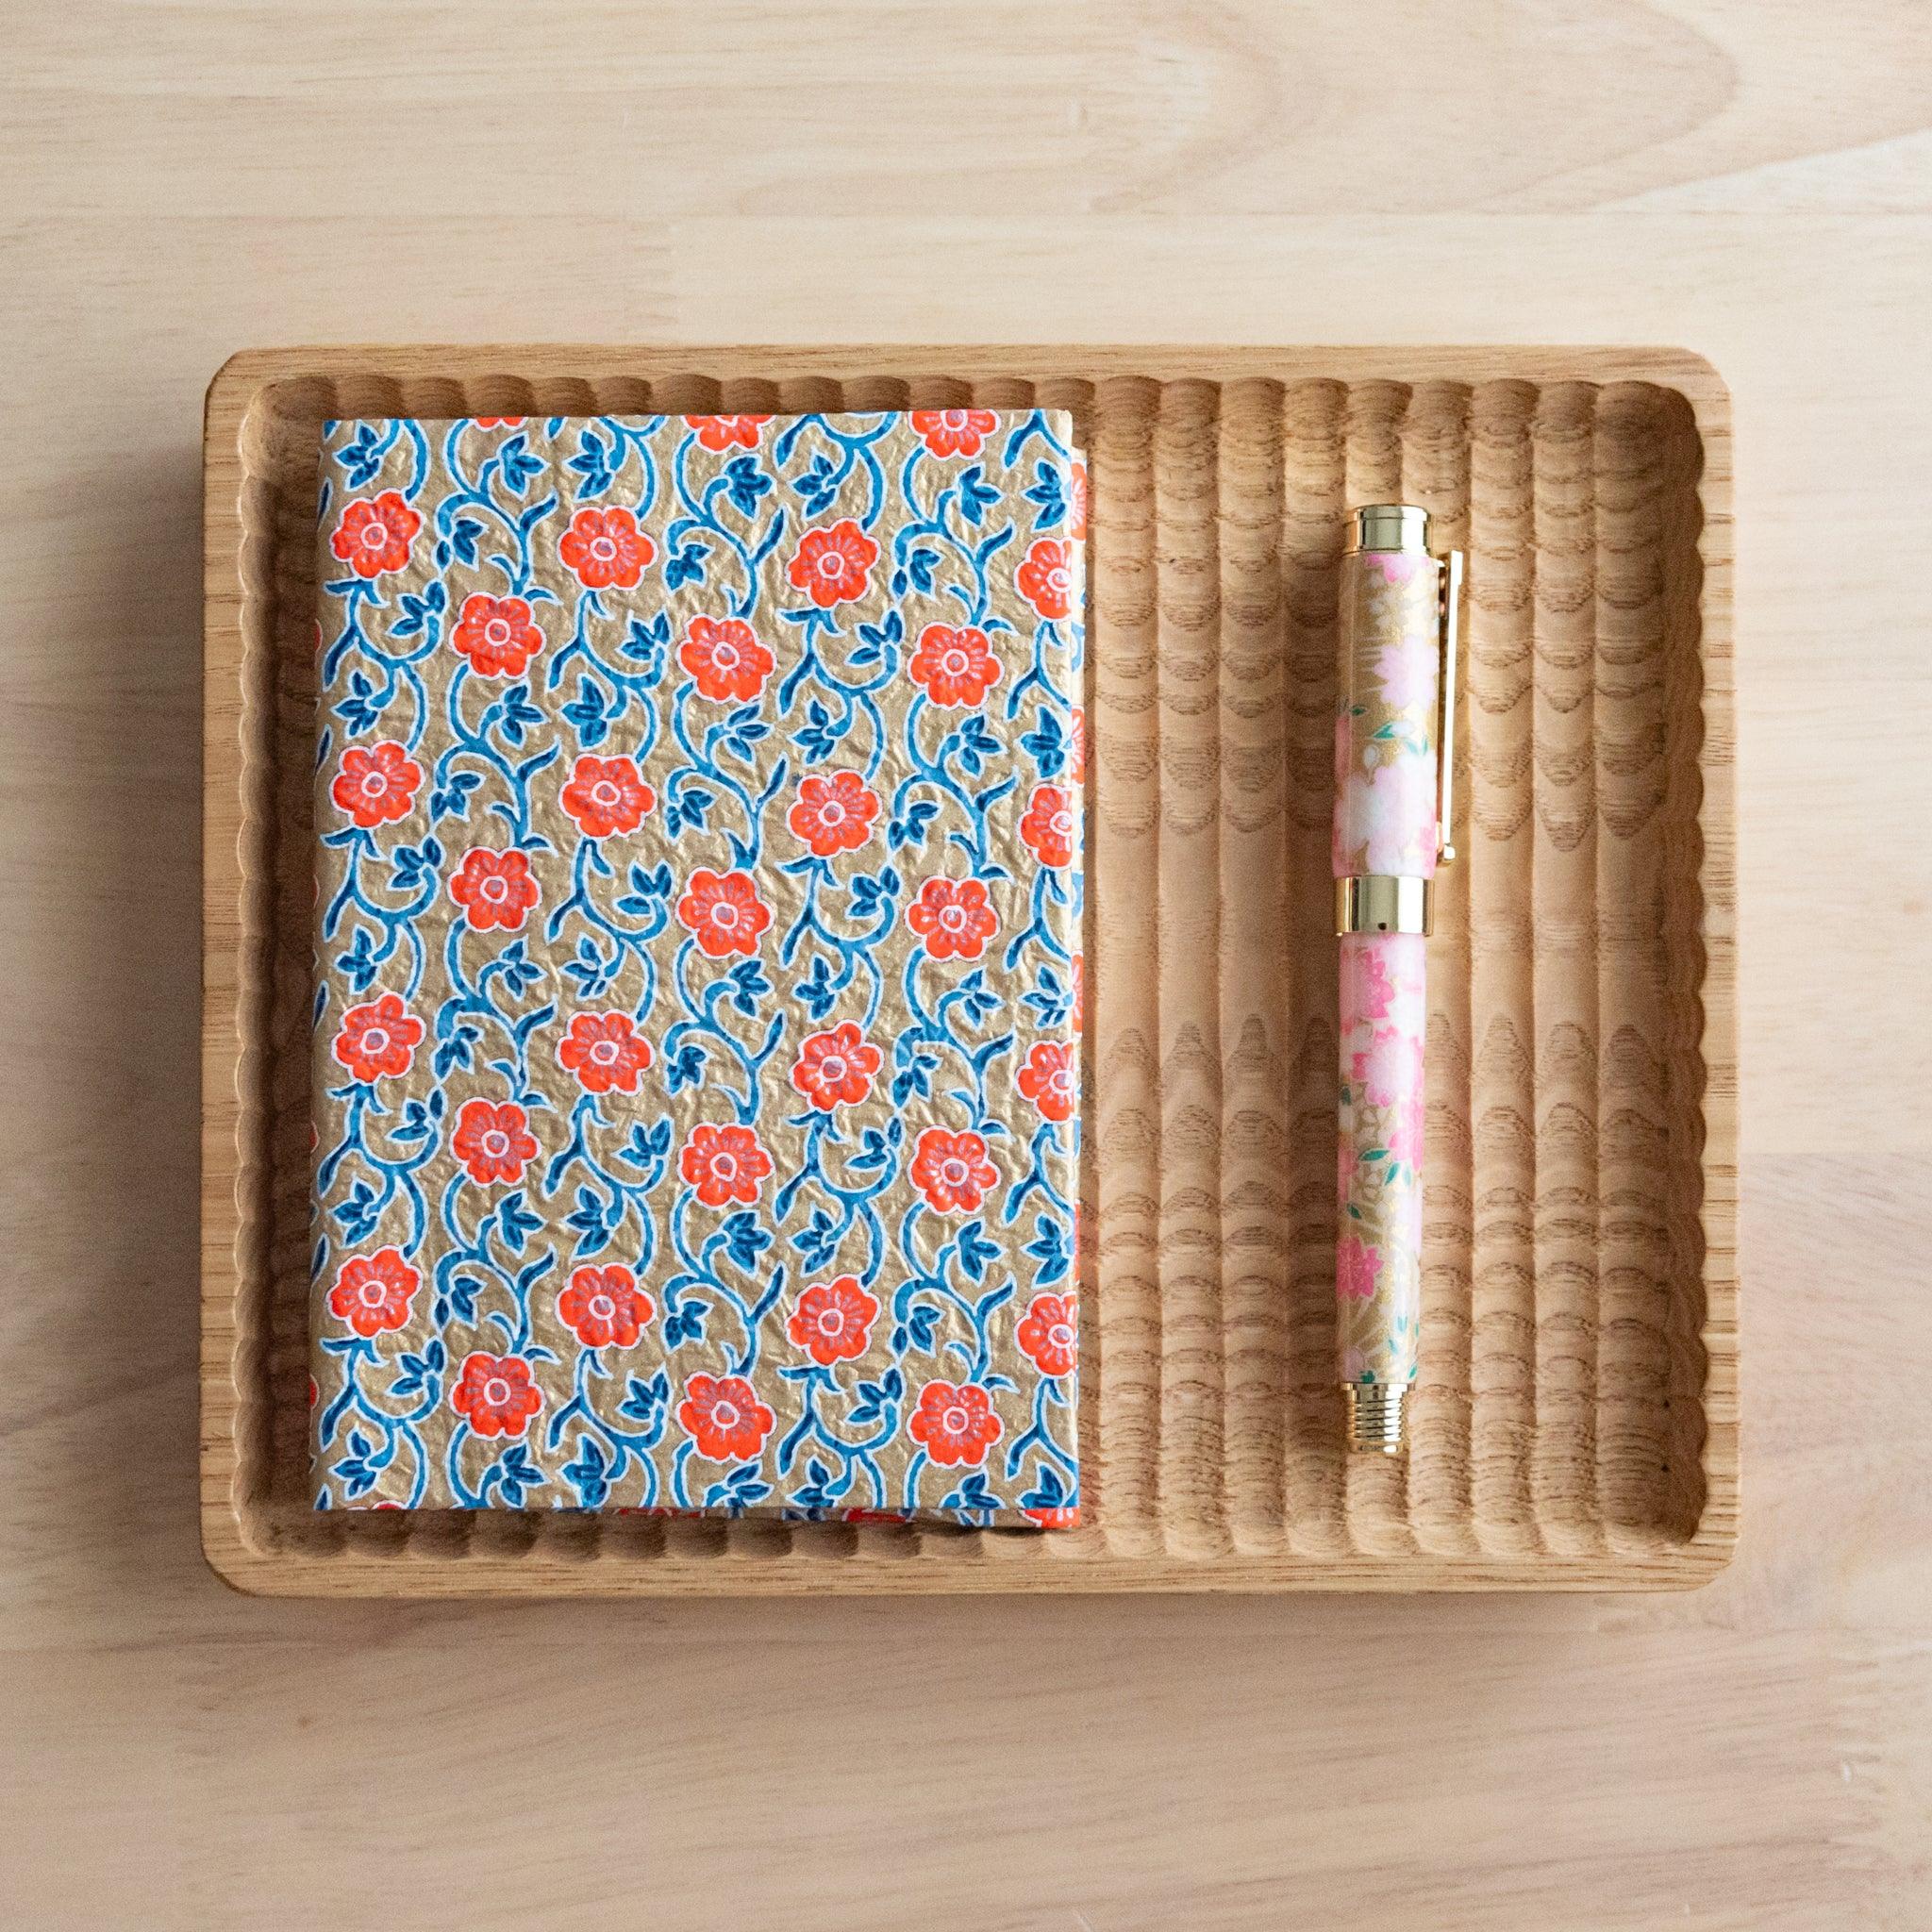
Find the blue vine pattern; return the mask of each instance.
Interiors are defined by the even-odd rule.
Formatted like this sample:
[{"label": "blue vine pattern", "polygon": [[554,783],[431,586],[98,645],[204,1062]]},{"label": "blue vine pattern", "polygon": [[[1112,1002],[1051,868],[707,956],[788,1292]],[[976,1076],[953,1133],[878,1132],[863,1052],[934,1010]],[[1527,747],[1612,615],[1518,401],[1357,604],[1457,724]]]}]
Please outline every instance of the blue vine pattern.
[{"label": "blue vine pattern", "polygon": [[312,1438],[318,1507],[625,1509],[1061,1527],[1077,1522],[1077,1218],[1086,471],[1062,414],[958,409],[867,414],[345,421],[325,425],[319,528]]}]

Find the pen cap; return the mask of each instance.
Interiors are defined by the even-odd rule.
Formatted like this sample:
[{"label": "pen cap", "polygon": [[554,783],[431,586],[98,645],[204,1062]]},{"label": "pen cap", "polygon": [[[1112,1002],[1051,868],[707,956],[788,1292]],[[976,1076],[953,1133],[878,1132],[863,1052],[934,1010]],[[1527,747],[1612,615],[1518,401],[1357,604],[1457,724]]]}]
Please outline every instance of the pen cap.
[{"label": "pen cap", "polygon": [[1438,740],[1441,717],[1442,561],[1428,551],[1429,513],[1412,505],[1374,505],[1354,510],[1340,581],[1341,648],[1335,748],[1334,873],[1338,878],[1371,874],[1430,879],[1436,871],[1439,842]]}]

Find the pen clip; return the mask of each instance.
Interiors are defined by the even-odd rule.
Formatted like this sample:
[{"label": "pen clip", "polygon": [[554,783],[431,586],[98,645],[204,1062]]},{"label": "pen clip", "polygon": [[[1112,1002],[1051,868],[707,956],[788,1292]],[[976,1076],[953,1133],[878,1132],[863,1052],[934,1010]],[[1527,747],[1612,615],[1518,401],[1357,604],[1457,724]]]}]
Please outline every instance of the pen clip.
[{"label": "pen clip", "polygon": [[1459,662],[1460,608],[1464,586],[1465,552],[1454,549],[1446,554],[1441,583],[1439,619],[1441,657],[1441,669],[1438,742],[1439,788],[1438,815],[1438,865],[1455,862],[1457,855],[1453,840],[1453,804],[1454,738]]}]

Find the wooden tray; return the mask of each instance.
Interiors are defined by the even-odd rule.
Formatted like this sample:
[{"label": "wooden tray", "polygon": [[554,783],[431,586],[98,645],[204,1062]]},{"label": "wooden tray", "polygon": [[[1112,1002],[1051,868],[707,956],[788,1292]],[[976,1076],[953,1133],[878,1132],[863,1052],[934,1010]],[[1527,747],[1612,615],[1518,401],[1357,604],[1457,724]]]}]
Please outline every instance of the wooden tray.
[{"label": "wooden tray", "polygon": [[[1705,1580],[1728,1557],[1738,1504],[1729,397],[1706,362],[1644,349],[314,348],[242,354],[216,376],[206,413],[206,800],[202,1441],[203,1539],[211,1564],[242,1589],[286,1593],[610,1593],[985,1590],[1667,1587]],[[313,529],[319,423],[334,415],[766,410],[1026,404],[1071,408],[1092,458],[1089,1097],[1081,1430],[1090,1522],[1066,1535],[501,1513],[459,1516],[312,1512],[306,1456],[308,815],[313,699]],[[1461,862],[1444,878],[1433,947],[1424,1362],[1407,1465],[1343,1457],[1333,1373],[1335,958],[1328,876],[1337,566],[1346,505],[1399,496],[1426,503],[1472,554]]]}]

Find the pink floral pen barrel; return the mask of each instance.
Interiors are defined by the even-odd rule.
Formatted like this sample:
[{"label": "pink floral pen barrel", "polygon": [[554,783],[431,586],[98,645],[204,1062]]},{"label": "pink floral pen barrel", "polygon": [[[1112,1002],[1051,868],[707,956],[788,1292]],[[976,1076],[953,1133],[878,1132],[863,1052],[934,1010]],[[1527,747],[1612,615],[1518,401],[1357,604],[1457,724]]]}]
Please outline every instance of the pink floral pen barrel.
[{"label": "pink floral pen barrel", "polygon": [[1418,1373],[1424,1125],[1425,958],[1437,864],[1452,859],[1450,784],[1461,554],[1431,554],[1428,513],[1413,505],[1379,505],[1354,511],[1341,585],[1341,649],[1335,750],[1336,798],[1333,842],[1340,959],[1339,1207],[1337,1262],[1339,1363],[1351,1449],[1399,1455],[1406,1443],[1407,1394]]}]

